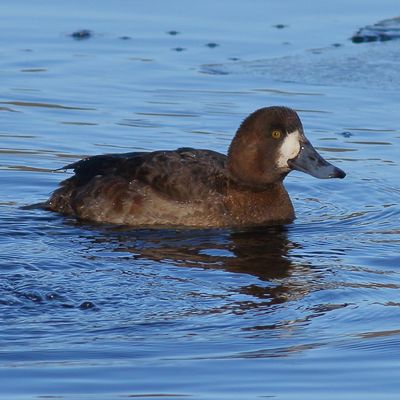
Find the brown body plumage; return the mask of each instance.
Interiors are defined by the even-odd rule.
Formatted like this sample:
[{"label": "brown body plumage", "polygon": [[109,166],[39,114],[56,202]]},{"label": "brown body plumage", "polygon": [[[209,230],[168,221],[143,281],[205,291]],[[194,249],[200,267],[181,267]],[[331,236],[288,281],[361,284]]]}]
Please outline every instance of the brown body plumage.
[{"label": "brown body plumage", "polygon": [[[292,168],[282,162],[282,143],[293,131],[303,135],[301,123],[294,110],[282,107],[270,107],[256,111],[243,122],[231,144],[228,156],[213,151],[184,148],[172,151],[141,152],[93,156],[63,167],[74,170],[75,175],[61,183],[61,187],[55,191],[46,204],[46,208],[86,220],[139,226],[148,225],[177,225],[205,227],[231,226],[291,222],[295,216],[292,204],[283,184],[283,179]],[[271,138],[271,131],[281,133],[281,138]]]}]

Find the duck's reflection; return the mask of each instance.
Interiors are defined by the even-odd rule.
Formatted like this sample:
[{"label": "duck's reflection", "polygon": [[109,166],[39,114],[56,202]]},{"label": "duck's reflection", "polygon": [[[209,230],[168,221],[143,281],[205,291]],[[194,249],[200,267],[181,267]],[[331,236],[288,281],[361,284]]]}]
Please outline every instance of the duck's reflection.
[{"label": "duck's reflection", "polygon": [[102,228],[102,234],[93,236],[93,240],[97,243],[112,242],[112,250],[116,252],[125,252],[135,259],[142,259],[172,264],[184,267],[196,267],[222,270],[235,273],[249,274],[255,276],[261,280],[260,284],[251,284],[236,288],[240,293],[252,296],[258,299],[257,305],[262,298],[263,303],[274,304],[301,298],[310,291],[310,282],[313,278],[309,266],[301,264],[297,259],[295,263],[290,252],[301,246],[288,239],[288,229],[283,226],[269,227],[236,231],[225,230],[127,230],[120,228]]}]

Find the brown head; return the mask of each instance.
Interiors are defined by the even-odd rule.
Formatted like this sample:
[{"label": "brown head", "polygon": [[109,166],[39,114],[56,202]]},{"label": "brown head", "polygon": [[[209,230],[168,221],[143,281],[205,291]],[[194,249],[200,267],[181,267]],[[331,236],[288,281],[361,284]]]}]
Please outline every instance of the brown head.
[{"label": "brown head", "polygon": [[272,183],[281,182],[291,170],[296,169],[307,173],[319,178],[343,178],[345,173],[322,158],[307,139],[304,134],[302,124],[296,112],[290,108],[276,106],[259,109],[248,116],[240,126],[230,146],[228,154],[228,170],[232,179],[242,184],[256,188],[261,188]]}]

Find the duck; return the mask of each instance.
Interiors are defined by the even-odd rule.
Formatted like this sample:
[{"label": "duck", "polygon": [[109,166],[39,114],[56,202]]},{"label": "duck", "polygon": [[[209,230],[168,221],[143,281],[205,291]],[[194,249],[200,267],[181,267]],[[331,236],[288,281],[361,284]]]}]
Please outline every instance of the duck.
[{"label": "duck", "polygon": [[46,209],[85,221],[132,226],[176,226],[201,228],[247,226],[291,223],[295,218],[295,212],[289,195],[283,184],[285,178],[293,169],[321,179],[345,178],[345,172],[324,159],[306,138],[300,118],[294,109],[282,106],[261,107],[243,120],[232,140],[226,155],[212,150],[184,147],[173,150],[144,151],[115,154],[94,155],[65,166],[59,170],[73,170],[74,174],[60,183],[60,187],[54,191],[45,204]]}]

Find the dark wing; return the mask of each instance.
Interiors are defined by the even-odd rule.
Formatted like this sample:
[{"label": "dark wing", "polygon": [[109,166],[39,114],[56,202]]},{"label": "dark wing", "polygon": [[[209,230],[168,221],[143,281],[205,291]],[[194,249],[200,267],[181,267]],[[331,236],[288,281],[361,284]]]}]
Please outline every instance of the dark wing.
[{"label": "dark wing", "polygon": [[136,180],[148,185],[164,195],[179,201],[200,199],[209,196],[211,192],[223,193],[226,189],[227,182],[226,165],[226,156],[210,150],[201,150],[189,148],[181,148],[174,151],[136,152],[132,153],[101,155],[90,157],[64,167],[62,169],[73,169],[75,173],[73,179],[78,186],[83,185],[96,176],[108,176],[113,175],[124,178],[129,181]]},{"label": "dark wing", "polygon": [[60,168],[60,170],[65,170],[72,169],[75,174],[73,178],[76,185],[80,186],[86,183],[96,176],[103,175],[108,175],[115,174],[121,164],[128,159],[134,160],[139,164],[141,163],[142,157],[149,153],[143,152],[133,152],[131,153],[113,154],[97,155],[88,157]]},{"label": "dark wing", "polygon": [[147,155],[141,164],[137,169],[135,176],[139,180],[148,184],[153,188],[167,196],[180,201],[201,199],[209,197],[211,193],[221,193],[225,192],[227,183],[226,164],[226,156],[216,152],[208,150],[201,150],[189,148],[181,148],[174,151],[158,151]]}]

